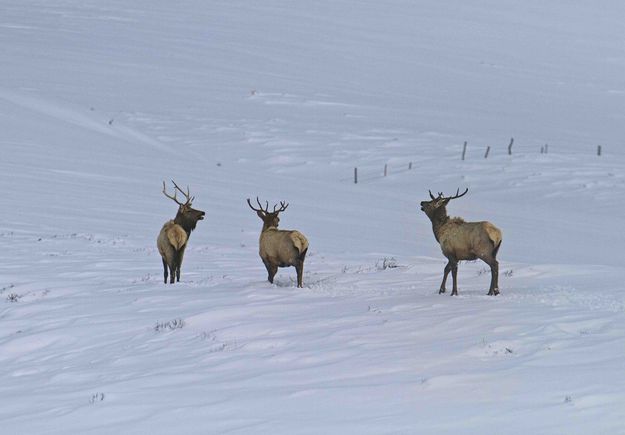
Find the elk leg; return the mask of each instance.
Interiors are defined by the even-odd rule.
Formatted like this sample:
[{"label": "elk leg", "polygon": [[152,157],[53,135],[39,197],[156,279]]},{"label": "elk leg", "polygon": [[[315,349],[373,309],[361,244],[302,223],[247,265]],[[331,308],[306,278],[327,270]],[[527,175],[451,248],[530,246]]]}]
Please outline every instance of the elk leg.
[{"label": "elk leg", "polygon": [[170,284],[174,284],[177,275],[179,274],[178,269],[179,271],[179,252],[174,250],[172,254],[172,263],[170,269]]},{"label": "elk leg", "polygon": [[175,266],[172,265],[169,269],[170,275],[170,284],[173,284],[175,281],[176,270]]},{"label": "elk leg", "polygon": [[303,287],[303,282],[302,284],[303,278],[303,268],[304,264],[303,261],[299,261],[296,265],[297,281],[297,285],[298,289]]},{"label": "elk leg", "polygon": [[274,280],[274,278],[278,270],[278,266],[271,266],[269,272],[269,282],[273,284]]},{"label": "elk leg", "polygon": [[163,267],[164,271],[164,283],[167,283],[168,273],[168,266],[166,261],[165,258],[162,258]]},{"label": "elk leg", "polygon": [[181,281],[180,280],[180,272],[186,245],[184,245],[180,250],[178,253],[177,263],[176,270],[176,274],[177,282]]},{"label": "elk leg", "polygon": [[271,265],[270,263],[263,260],[263,262],[267,270],[268,274],[268,281],[273,284],[275,274],[277,273],[278,267],[276,266]]},{"label": "elk leg", "polygon": [[451,259],[449,260],[444,270],[444,276],[439,290],[439,294],[445,293],[446,289],[446,281],[449,273],[452,269],[453,268]]},{"label": "elk leg", "polygon": [[457,266],[457,262],[455,262],[452,267],[452,271],[451,269],[452,274],[453,286],[451,296],[456,296],[458,295],[457,286],[457,272],[458,268]]},{"label": "elk leg", "polygon": [[303,274],[304,260],[307,252],[306,248],[299,256],[295,267],[296,267],[298,285],[299,289],[303,287]]},{"label": "elk leg", "polygon": [[491,282],[488,295],[494,296],[499,294],[498,283],[498,262],[495,258],[491,261],[487,262],[491,269]]}]

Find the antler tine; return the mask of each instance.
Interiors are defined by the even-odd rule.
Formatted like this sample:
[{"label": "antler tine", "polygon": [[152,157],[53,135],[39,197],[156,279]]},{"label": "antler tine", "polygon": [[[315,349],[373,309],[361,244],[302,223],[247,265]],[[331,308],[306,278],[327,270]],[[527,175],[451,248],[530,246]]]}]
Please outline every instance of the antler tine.
[{"label": "antler tine", "polygon": [[[286,209],[289,205],[290,204],[283,202],[285,201],[280,201],[280,206],[281,206],[278,212],[282,212],[286,210]],[[275,210],[275,207],[274,208]]]},{"label": "antler tine", "polygon": [[431,190],[428,190],[430,196],[432,200],[435,200],[436,199],[432,193]]},{"label": "antler tine", "polygon": [[446,197],[449,199],[455,199],[459,198],[463,196],[468,192],[468,188],[464,189],[466,190],[461,194],[459,194],[459,188],[458,187],[456,194],[454,196]]},{"label": "antler tine", "polygon": [[169,195],[166,191],[166,185],[164,180],[163,182],[163,191],[162,191],[165,196],[171,199],[180,205],[182,205],[184,204],[177,200],[176,192],[174,190],[174,194],[173,196]]},{"label": "antler tine", "polygon": [[182,193],[185,196],[186,200],[186,205],[190,205],[194,199],[194,197],[191,197],[190,194],[189,186],[187,186],[187,191],[186,193],[176,184],[174,180],[171,180],[175,188],[176,189]]},{"label": "antler tine", "polygon": [[258,197],[257,196],[256,201],[258,204],[259,208],[255,208],[254,205],[253,207],[249,198],[247,200],[248,204],[253,211],[259,212],[268,213],[268,201],[265,208],[263,208],[263,207]]},{"label": "antler tine", "polygon": [[262,211],[266,213],[270,213],[268,212],[269,204],[267,200],[264,209],[258,197],[256,199],[259,206]]},{"label": "antler tine", "polygon": [[465,195],[468,191],[468,186],[462,194],[458,194],[459,190],[459,188],[458,187],[456,195],[452,198],[455,199],[459,198]]},{"label": "antler tine", "polygon": [[283,211],[287,208],[289,204],[284,202],[285,201],[280,201],[280,209],[276,210],[278,204],[275,204],[273,209],[273,213],[279,213]]},{"label": "antler tine", "polygon": [[250,208],[255,211],[261,211],[258,209],[256,209],[253,207],[249,198],[247,198],[247,202]]}]

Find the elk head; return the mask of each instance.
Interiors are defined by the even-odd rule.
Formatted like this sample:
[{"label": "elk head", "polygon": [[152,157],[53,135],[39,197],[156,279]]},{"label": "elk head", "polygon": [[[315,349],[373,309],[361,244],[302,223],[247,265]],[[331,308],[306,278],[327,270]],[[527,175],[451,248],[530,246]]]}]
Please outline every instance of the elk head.
[{"label": "elk head", "polygon": [[251,209],[255,211],[259,217],[263,222],[263,231],[268,228],[273,227],[277,228],[280,220],[278,215],[287,208],[289,204],[282,201],[280,201],[280,207],[281,208],[277,209],[278,205],[274,205],[273,211],[269,212],[269,205],[266,200],[266,205],[264,209],[257,196],[256,200],[258,204],[259,208],[255,208],[251,203],[248,197],[247,202]]},{"label": "elk head", "polygon": [[[206,212],[192,208],[192,202],[195,198],[190,196],[189,188],[188,186],[186,192],[179,188],[176,183],[172,180],[174,187],[174,192],[173,196],[167,193],[166,188],[165,181],[163,181],[163,194],[168,198],[176,202],[179,206],[177,214],[174,222],[183,227],[188,234],[195,229],[197,222],[204,219],[205,213]],[[181,193],[185,198],[185,202],[182,202],[177,199],[177,191]]]},{"label": "elk head", "polygon": [[431,200],[429,201],[423,201],[420,203],[421,207],[421,210],[425,212],[427,216],[431,219],[435,216],[441,211],[439,210],[445,210],[445,206],[447,205],[450,200],[462,197],[468,192],[468,188],[461,194],[459,194],[459,188],[454,196],[445,197],[441,191],[436,198],[430,190],[429,193]]}]

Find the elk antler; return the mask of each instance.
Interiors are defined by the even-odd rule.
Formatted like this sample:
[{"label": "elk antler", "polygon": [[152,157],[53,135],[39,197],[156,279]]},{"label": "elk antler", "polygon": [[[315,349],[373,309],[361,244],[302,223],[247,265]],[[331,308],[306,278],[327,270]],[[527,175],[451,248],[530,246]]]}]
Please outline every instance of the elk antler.
[{"label": "elk antler", "polygon": [[[185,205],[190,206],[194,199],[195,198],[190,196],[189,188],[187,185],[187,192],[185,192],[181,189],[178,186],[173,180],[171,180],[175,188],[173,197],[166,192],[166,188],[165,181],[163,181],[163,194],[167,197],[171,199],[181,206]],[[182,203],[177,199],[176,190],[180,191],[185,197],[187,202],[183,203]]]},{"label": "elk antler", "polygon": [[179,191],[185,196],[186,200],[186,205],[191,205],[194,199],[194,197],[191,197],[190,194],[189,190],[189,186],[187,186],[187,190],[186,194],[173,180],[171,180],[174,185],[175,189]]},{"label": "elk antler", "polygon": [[277,204],[275,205],[274,206],[273,212],[275,213],[279,213],[283,211],[285,211],[289,204],[284,202],[285,201],[280,201],[280,209],[276,210]]},{"label": "elk antler", "polygon": [[441,193],[443,192],[439,192],[439,194],[438,198],[434,197],[434,196],[429,189],[429,194],[432,200],[435,200],[441,198],[443,194]]},{"label": "elk antler", "polygon": [[438,192],[438,197],[434,197],[434,196],[430,190],[429,189],[429,194],[432,200],[444,199],[447,200],[455,199],[459,198],[463,196],[468,192],[468,188],[461,194],[459,194],[459,188],[458,188],[456,193],[454,196],[446,197],[444,196],[442,192]]},{"label": "elk antler", "polygon": [[265,208],[264,209],[262,205],[260,202],[258,197],[257,196],[256,200],[259,206],[259,208],[258,209],[253,207],[252,205],[249,198],[247,198],[247,202],[250,208],[255,211],[257,212],[261,212],[265,214],[268,213],[268,201]]},{"label": "elk antler", "polygon": [[[257,212],[261,212],[265,214],[269,214],[269,204],[267,200],[264,209],[260,201],[257,196],[256,200],[258,204],[259,208],[255,208],[251,203],[249,197],[247,200],[249,207],[253,210]],[[285,201],[280,201],[280,208],[276,210],[278,204],[274,205],[273,212],[270,213],[279,213],[283,211],[287,208],[289,204],[284,202]]]},{"label": "elk antler", "polygon": [[468,188],[466,188],[464,192],[461,194],[459,194],[459,189],[458,187],[456,194],[453,196],[449,197],[445,197],[445,199],[452,200],[450,199],[455,199],[459,198],[463,196],[468,192]]}]

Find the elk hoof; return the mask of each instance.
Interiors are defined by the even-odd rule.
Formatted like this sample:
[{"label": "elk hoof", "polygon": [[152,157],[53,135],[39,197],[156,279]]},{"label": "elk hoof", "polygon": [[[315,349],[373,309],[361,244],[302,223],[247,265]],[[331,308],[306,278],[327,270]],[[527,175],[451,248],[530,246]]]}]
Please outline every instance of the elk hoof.
[{"label": "elk hoof", "polygon": [[439,294],[442,294],[446,292],[446,289],[445,288],[441,288],[439,291]]},{"label": "elk hoof", "polygon": [[451,296],[458,296],[458,292],[456,291],[452,291]]}]

